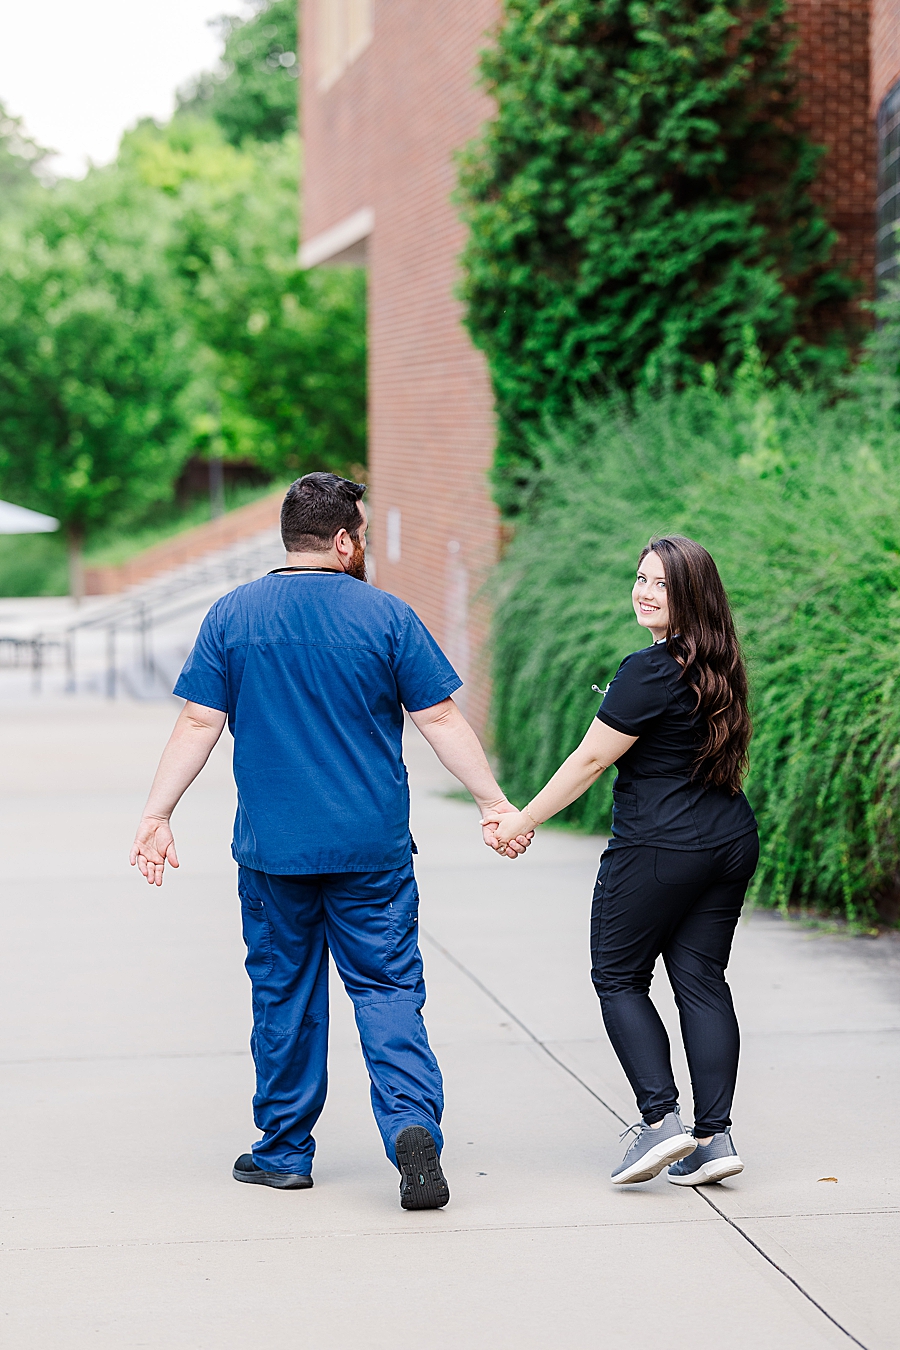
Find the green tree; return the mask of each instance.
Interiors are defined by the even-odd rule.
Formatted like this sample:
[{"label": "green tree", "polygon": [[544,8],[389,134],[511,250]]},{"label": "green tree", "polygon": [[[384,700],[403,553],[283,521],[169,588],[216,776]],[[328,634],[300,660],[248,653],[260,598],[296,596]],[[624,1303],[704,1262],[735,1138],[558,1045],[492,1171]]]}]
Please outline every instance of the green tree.
[{"label": "green tree", "polygon": [[233,16],[223,16],[219,22],[225,41],[221,72],[204,72],[180,95],[179,105],[182,110],[194,113],[206,112],[217,121],[232,144],[239,145],[247,138],[263,141],[279,140],[286,132],[297,130],[298,78],[300,72],[296,0],[256,0],[257,11],[251,19],[245,21]]},{"label": "green tree", "polygon": [[177,475],[188,455],[250,459],[275,477],[320,467],[346,469],[365,458],[365,286],[359,268],[307,273],[297,266],[299,147],[296,132],[296,62],[280,59],[296,49],[295,7],[276,1],[245,24],[229,19],[226,74],[162,128],[149,120],[124,137],[115,164],[91,171],[83,181],[42,186],[31,173],[40,154],[13,120],[0,125],[0,173],[27,190],[0,240],[0,488],[18,501],[55,514],[64,522],[71,549],[73,590],[79,587],[84,535],[111,525],[139,524],[152,505],[171,499]]},{"label": "green tree", "polygon": [[4,492],[20,503],[57,516],[65,526],[70,552],[72,594],[82,594],[81,550],[85,534],[114,515],[136,517],[148,503],[166,497],[187,449],[180,401],[191,376],[191,337],[163,258],[168,224],[149,191],[138,191],[113,170],[99,170],[80,183],[60,184],[18,235],[9,230],[0,253],[0,479]]},{"label": "green tree", "polygon": [[783,0],[505,0],[497,41],[482,57],[483,82],[497,104],[497,115],[463,159],[461,198],[469,229],[463,290],[470,332],[488,356],[500,421],[498,464],[504,499],[527,450],[527,429],[547,415],[564,415],[581,397],[615,387],[690,381],[707,362],[726,372],[740,361],[748,326],[762,351],[782,369],[842,362],[852,284],[828,263],[835,235],[808,196],[819,154],[790,125],[796,102]]},{"label": "green tree", "polygon": [[275,476],[318,468],[346,469],[365,460],[365,276],[359,268],[302,271],[297,264],[299,147],[293,135],[268,143],[228,144],[214,122],[182,115],[162,130],[148,123],[124,140],[119,164],[169,201],[173,221],[165,256],[183,289],[185,310],[205,351],[202,378],[194,388],[196,448],[201,452],[253,460]]},{"label": "green tree", "polygon": [[35,199],[40,190],[42,175],[46,176],[45,162],[50,152],[39,146],[24,130],[22,119],[12,116],[0,99],[0,216],[6,216],[22,208]]}]

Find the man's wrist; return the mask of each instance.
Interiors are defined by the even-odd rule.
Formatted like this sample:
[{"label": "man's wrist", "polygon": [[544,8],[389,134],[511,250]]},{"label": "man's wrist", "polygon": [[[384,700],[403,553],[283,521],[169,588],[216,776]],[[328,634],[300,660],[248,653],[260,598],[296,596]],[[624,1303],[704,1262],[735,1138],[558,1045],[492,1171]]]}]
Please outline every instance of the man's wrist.
[{"label": "man's wrist", "polygon": [[488,798],[475,797],[476,804],[483,814],[489,812],[508,814],[516,809],[508,801],[504,796],[492,796]]}]

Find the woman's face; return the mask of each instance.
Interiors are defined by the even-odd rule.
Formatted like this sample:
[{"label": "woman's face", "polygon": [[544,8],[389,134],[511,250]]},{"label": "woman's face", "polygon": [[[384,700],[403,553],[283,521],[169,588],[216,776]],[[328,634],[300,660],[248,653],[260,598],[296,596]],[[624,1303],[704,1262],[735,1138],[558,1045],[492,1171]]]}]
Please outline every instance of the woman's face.
[{"label": "woman's face", "polygon": [[633,606],[638,623],[652,633],[655,641],[667,636],[669,620],[665,573],[662,562],[656,553],[652,551],[640,563],[632,593]]}]

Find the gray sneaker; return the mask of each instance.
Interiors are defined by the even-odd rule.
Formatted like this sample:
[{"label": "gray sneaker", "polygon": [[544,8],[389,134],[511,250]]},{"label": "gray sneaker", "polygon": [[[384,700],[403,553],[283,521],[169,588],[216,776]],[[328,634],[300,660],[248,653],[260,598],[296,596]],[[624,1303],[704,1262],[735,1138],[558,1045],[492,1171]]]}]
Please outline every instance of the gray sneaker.
[{"label": "gray sneaker", "polygon": [[669,1167],[668,1178],[674,1185],[693,1186],[721,1181],[742,1171],[743,1164],[737,1153],[729,1128],[714,1135],[707,1145],[698,1145],[689,1156]]},{"label": "gray sneaker", "polygon": [[633,1131],[637,1132],[620,1165],[612,1174],[613,1184],[625,1184],[643,1182],[655,1177],[666,1167],[694,1152],[697,1146],[693,1136],[686,1131],[681,1121],[678,1107],[667,1114],[658,1128],[653,1128],[642,1121],[622,1133],[621,1138]]}]

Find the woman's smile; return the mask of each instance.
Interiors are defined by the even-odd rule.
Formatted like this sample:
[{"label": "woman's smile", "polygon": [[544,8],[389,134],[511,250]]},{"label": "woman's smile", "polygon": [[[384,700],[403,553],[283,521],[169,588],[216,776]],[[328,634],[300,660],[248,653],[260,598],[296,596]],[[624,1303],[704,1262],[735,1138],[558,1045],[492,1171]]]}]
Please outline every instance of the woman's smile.
[{"label": "woman's smile", "polygon": [[655,552],[650,551],[642,560],[633,588],[632,597],[637,622],[650,631],[656,641],[667,636],[669,624],[668,600],[665,573],[662,561]]}]

